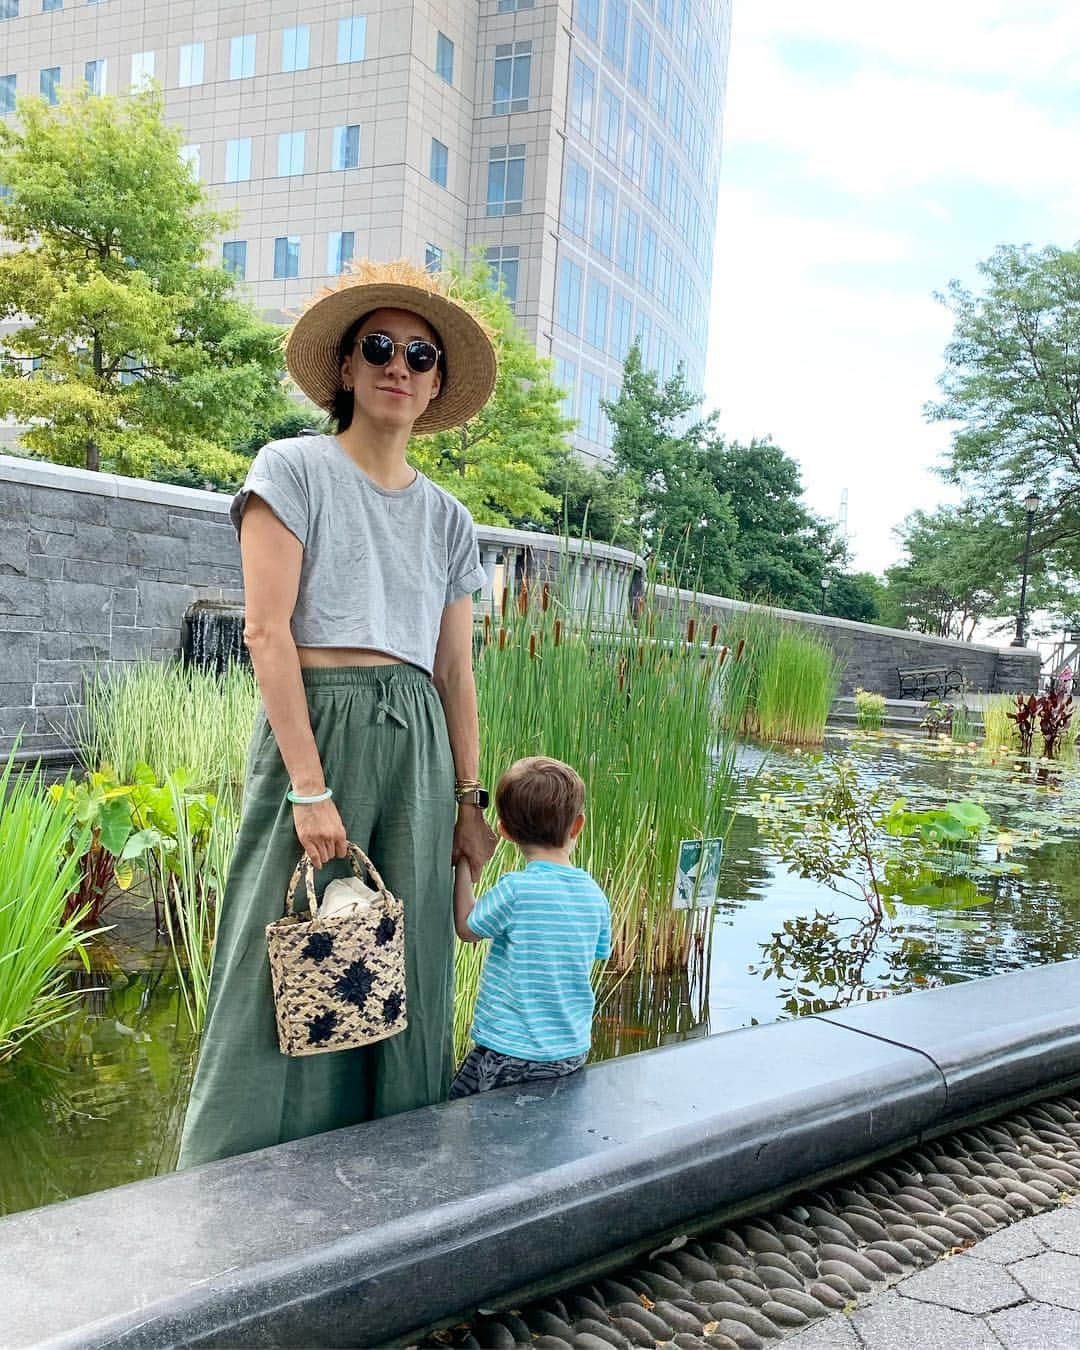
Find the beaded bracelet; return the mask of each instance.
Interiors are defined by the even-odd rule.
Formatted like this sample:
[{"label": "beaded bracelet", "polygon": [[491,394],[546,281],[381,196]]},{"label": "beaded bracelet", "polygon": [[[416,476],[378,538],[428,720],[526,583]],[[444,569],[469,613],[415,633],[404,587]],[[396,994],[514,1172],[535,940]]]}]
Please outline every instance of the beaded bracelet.
[{"label": "beaded bracelet", "polygon": [[291,788],[287,791],[286,796],[288,801],[293,804],[301,804],[305,805],[318,803],[333,798],[333,790],[328,786],[322,793],[306,796],[296,794]]}]

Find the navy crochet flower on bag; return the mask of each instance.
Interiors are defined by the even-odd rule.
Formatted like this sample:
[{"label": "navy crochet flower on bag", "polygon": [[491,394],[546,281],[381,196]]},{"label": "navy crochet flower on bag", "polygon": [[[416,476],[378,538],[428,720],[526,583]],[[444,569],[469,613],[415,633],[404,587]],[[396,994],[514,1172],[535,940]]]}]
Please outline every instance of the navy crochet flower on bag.
[{"label": "navy crochet flower on bag", "polygon": [[372,988],[375,976],[362,959],[357,959],[348,966],[343,974],[335,982],[335,990],[346,1001],[358,1007],[364,1004]]},{"label": "navy crochet flower on bag", "polygon": [[402,998],[400,992],[395,990],[386,997],[383,1004],[383,1020],[386,1025],[392,1025],[400,1016],[402,1004]]},{"label": "navy crochet flower on bag", "polygon": [[374,938],[377,946],[384,946],[392,940],[396,932],[396,921],[388,914],[384,914],[375,932]]},{"label": "navy crochet flower on bag", "polygon": [[336,1028],[338,1021],[337,1011],[329,1010],[309,1020],[308,1031],[309,1042],[313,1044],[319,1044],[328,1040]]},{"label": "navy crochet flower on bag", "polygon": [[333,951],[333,938],[329,933],[317,930],[310,933],[307,943],[302,952],[302,956],[313,960],[318,963],[330,956]]}]

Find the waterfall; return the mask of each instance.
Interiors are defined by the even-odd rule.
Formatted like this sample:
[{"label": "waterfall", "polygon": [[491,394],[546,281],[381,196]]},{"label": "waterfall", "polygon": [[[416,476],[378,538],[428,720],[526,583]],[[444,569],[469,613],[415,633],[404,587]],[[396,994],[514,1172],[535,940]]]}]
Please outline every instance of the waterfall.
[{"label": "waterfall", "polygon": [[240,606],[217,601],[196,601],[185,614],[183,637],[183,654],[185,662],[222,674],[233,664],[250,665],[250,657],[243,640],[244,611]]}]

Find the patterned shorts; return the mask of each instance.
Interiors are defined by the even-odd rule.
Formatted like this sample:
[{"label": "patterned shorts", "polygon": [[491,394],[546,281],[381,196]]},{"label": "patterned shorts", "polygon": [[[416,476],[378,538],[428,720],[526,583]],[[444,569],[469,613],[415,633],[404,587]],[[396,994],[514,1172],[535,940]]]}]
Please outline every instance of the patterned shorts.
[{"label": "patterned shorts", "polygon": [[451,1100],[506,1086],[563,1077],[578,1071],[586,1063],[587,1053],[552,1061],[533,1061],[514,1057],[477,1045],[466,1057],[452,1082],[449,1094]]}]

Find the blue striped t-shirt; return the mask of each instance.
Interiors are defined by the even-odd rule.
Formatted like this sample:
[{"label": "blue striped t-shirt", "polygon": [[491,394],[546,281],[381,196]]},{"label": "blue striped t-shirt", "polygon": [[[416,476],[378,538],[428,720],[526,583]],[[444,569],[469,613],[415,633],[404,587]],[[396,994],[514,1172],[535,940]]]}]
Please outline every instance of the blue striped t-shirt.
[{"label": "blue striped t-shirt", "polygon": [[611,953],[610,908],[606,896],[584,869],[535,859],[523,871],[507,873],[477,901],[466,922],[475,934],[493,941],[484,963],[471,1033],[476,1044],[518,1058],[543,1061],[566,1058],[589,1051],[594,1001],[589,975],[594,961],[606,959]]}]

